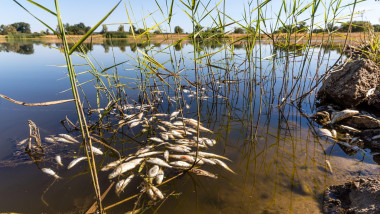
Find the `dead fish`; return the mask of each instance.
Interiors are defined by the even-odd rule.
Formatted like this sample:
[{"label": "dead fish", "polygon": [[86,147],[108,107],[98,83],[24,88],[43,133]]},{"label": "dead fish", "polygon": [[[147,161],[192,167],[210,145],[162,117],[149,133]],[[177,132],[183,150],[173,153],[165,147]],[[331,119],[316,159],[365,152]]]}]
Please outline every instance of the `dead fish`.
[{"label": "dead fish", "polygon": [[[27,138],[23,140],[16,144],[19,146],[24,144],[30,139],[28,138]],[[54,141],[53,140],[53,142],[54,142]]]},{"label": "dead fish", "polygon": [[212,160],[217,163],[217,164],[221,166],[227,170],[235,174],[235,172],[226,165],[228,164],[226,164],[220,160],[216,159],[212,158],[214,159],[210,159]]},{"label": "dead fish", "polygon": [[156,127],[162,131],[166,132],[168,130],[164,129],[166,128],[160,125],[156,125],[158,126]]},{"label": "dead fish", "polygon": [[189,144],[191,141],[188,139],[179,139],[175,141],[176,143],[181,144]]},{"label": "dead fish", "polygon": [[151,115],[153,116],[160,117],[165,117],[170,115],[162,113],[158,113],[156,114]]},{"label": "dead fish", "polygon": [[61,166],[63,166],[61,156],[57,155],[56,157],[55,155],[55,159],[57,163]]},{"label": "dead fish", "polygon": [[119,196],[121,192],[123,192],[125,188],[131,181],[134,177],[134,174],[131,174],[130,176],[125,179],[120,180],[116,185],[115,187],[115,191],[118,196]]},{"label": "dead fish", "polygon": [[179,146],[168,146],[167,148],[174,151],[184,153],[190,152],[191,150],[192,149],[188,147],[186,148],[187,147],[182,147],[178,145]]},{"label": "dead fish", "polygon": [[162,154],[164,152],[160,151],[153,151],[151,152],[147,152],[139,155],[136,157],[146,157],[158,154]]},{"label": "dead fish", "polygon": [[210,177],[216,179],[218,178],[218,176],[214,174],[204,170],[196,168],[193,168],[189,170],[191,172],[197,175],[205,176]]},{"label": "dead fish", "polygon": [[65,138],[68,140],[69,140],[75,143],[79,143],[80,142],[71,136],[67,134],[59,134],[58,136]]},{"label": "dead fish", "polygon": [[67,169],[70,169],[71,168],[81,161],[87,158],[88,157],[81,157],[77,158],[71,161],[68,166]]},{"label": "dead fish", "polygon": [[361,131],[352,127],[344,125],[340,125],[339,127],[347,131],[356,133],[360,133]]},{"label": "dead fish", "polygon": [[181,90],[185,93],[190,93],[190,91],[186,89]]},{"label": "dead fish", "polygon": [[185,126],[185,124],[181,121],[176,121],[172,123],[174,124],[172,125],[179,126]]},{"label": "dead fish", "polygon": [[331,123],[333,124],[338,122],[349,117],[353,116],[360,113],[358,112],[360,111],[355,110],[351,110],[347,109],[345,110],[333,113],[332,116]]},{"label": "dead fish", "polygon": [[190,109],[190,107],[187,103],[185,106],[186,109]]},{"label": "dead fish", "polygon": [[149,163],[158,165],[164,167],[171,168],[173,167],[169,165],[169,164],[162,160],[158,158],[148,158],[146,161]]},{"label": "dead fish", "polygon": [[143,112],[141,112],[137,114],[136,117],[141,120],[143,117]]},{"label": "dead fish", "polygon": [[194,129],[189,127],[188,128],[187,126],[186,130],[195,134],[196,133],[198,132]]},{"label": "dead fish", "polygon": [[43,139],[47,142],[52,143],[56,143],[56,138],[50,137],[46,137]]},{"label": "dead fish", "polygon": [[159,167],[158,165],[154,165],[148,172],[148,177],[152,178],[156,177],[158,173],[160,168]]},{"label": "dead fish", "polygon": [[169,127],[175,127],[173,124],[167,121],[161,121],[162,124]]},{"label": "dead fish", "polygon": [[138,150],[135,154],[136,155],[137,155],[148,152],[154,147],[151,145],[144,147]]},{"label": "dead fish", "polygon": [[160,134],[162,138],[162,139],[167,140],[169,140],[169,136],[165,133],[160,133]]},{"label": "dead fish", "polygon": [[174,118],[178,116],[177,115],[181,112],[179,111],[174,111],[170,116],[170,118]]},{"label": "dead fish", "polygon": [[170,133],[174,136],[179,138],[183,138],[182,134],[181,134],[178,132],[174,130],[173,129]]},{"label": "dead fish", "polygon": [[326,163],[328,167],[330,173],[332,174],[333,172],[331,165],[329,161],[330,160],[325,160]]},{"label": "dead fish", "polygon": [[192,164],[182,161],[175,161],[173,162],[168,163],[171,165],[171,166],[183,168],[189,168],[193,165]]},{"label": "dead fish", "polygon": [[[102,171],[107,171],[114,168],[119,165],[125,160],[127,160],[127,158],[124,158],[117,160],[110,163],[105,166],[100,170]],[[131,156],[130,158],[132,158]]]},{"label": "dead fish", "polygon": [[153,186],[151,186],[151,188],[156,196],[162,200],[163,198],[164,200],[164,195],[163,194],[157,187]]},{"label": "dead fish", "polygon": [[62,178],[56,174],[52,169],[48,168],[44,168],[40,169],[43,170],[41,171],[49,175],[53,176],[57,179],[58,179]]},{"label": "dead fish", "polygon": [[73,144],[74,142],[62,137],[55,137],[55,140],[59,142]]},{"label": "dead fish", "polygon": [[[189,125],[196,126],[198,125],[198,122],[197,120],[189,118],[185,118],[184,117],[183,122]],[[200,126],[201,124],[201,122],[199,122]]]},{"label": "dead fish", "polygon": [[92,146],[91,145],[92,152],[96,155],[103,155],[103,153],[99,148]]},{"label": "dead fish", "polygon": [[161,139],[156,137],[151,137],[147,139],[153,141],[160,143],[164,143],[165,142]]},{"label": "dead fish", "polygon": [[165,150],[164,154],[164,158],[167,163],[169,160],[169,151],[167,150]]},{"label": "dead fish", "polygon": [[128,125],[130,126],[128,127],[132,128],[137,126],[143,122],[141,121],[136,121],[138,122],[134,122]]},{"label": "dead fish", "polygon": [[373,136],[372,139],[373,140],[379,139],[380,137],[380,135],[375,135],[377,136]]},{"label": "dead fish", "polygon": [[135,168],[138,165],[145,159],[141,158],[136,158],[138,159],[134,159],[128,162],[124,163],[120,165],[116,168],[114,170],[111,174],[109,174],[108,178],[111,179],[116,177],[130,170]]},{"label": "dead fish", "polygon": [[204,161],[200,159],[196,159],[198,160],[196,162],[195,157],[188,155],[170,155],[170,157],[175,159],[179,159],[186,162],[192,163],[197,162],[197,164],[201,165],[204,164]]},{"label": "dead fish", "polygon": [[161,184],[164,178],[164,171],[161,169],[160,168],[155,178],[155,180],[158,185]]},{"label": "dead fish", "polygon": [[330,130],[324,128],[320,128],[319,130],[319,134],[326,137],[331,137],[332,139],[333,136],[331,132],[330,131]]},{"label": "dead fish", "polygon": [[148,190],[146,191],[149,196],[152,200],[157,200],[157,199],[156,195],[151,188],[148,188],[150,189],[146,189]]},{"label": "dead fish", "polygon": [[[231,161],[231,160],[226,157],[211,153],[204,152],[198,151],[198,156],[208,158],[219,158]],[[187,154],[195,156],[196,154],[196,152],[192,152]]]},{"label": "dead fish", "polygon": [[216,162],[213,161],[209,159],[205,158],[201,158],[201,160],[205,163],[211,164],[212,165],[216,165]]},{"label": "dead fish", "polygon": [[204,141],[202,142],[205,142],[205,144],[211,147],[215,145],[214,144],[212,140],[207,138],[200,138]]}]

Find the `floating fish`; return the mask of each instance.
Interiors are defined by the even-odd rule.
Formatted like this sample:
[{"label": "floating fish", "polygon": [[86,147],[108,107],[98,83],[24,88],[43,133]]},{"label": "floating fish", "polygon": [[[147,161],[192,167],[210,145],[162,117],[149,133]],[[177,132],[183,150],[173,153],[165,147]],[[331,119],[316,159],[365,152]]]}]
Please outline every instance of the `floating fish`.
[{"label": "floating fish", "polygon": [[227,170],[235,174],[235,172],[226,165],[228,164],[226,164],[220,160],[216,159],[212,158],[214,159],[210,159],[212,160],[217,163],[217,164],[221,166]]},{"label": "floating fish", "polygon": [[138,150],[135,154],[136,155],[137,155],[151,151],[151,149],[154,147],[151,145],[144,147]]},{"label": "floating fish", "polygon": [[331,165],[329,161],[330,160],[325,160],[326,163],[328,167],[330,173],[332,174],[333,172]]},{"label": "floating fish", "polygon": [[157,199],[156,195],[151,188],[148,188],[150,189],[146,189],[148,190],[146,191],[149,196],[152,200],[157,200]]},{"label": "floating fish", "polygon": [[16,144],[19,146],[24,144],[30,139],[28,138],[27,138],[23,140]]},{"label": "floating fish", "polygon": [[171,168],[173,167],[169,165],[169,164],[162,160],[158,158],[150,158],[146,160],[148,163],[154,164],[164,167]]},{"label": "floating fish", "polygon": [[167,148],[169,149],[177,152],[186,153],[191,151],[191,148],[187,147],[182,147],[179,145],[175,146],[168,146]]},{"label": "floating fish", "polygon": [[[55,137],[55,140],[59,142],[73,144],[74,142],[65,138],[61,137]],[[46,138],[45,139],[46,141]]]},{"label": "floating fish", "polygon": [[41,171],[49,175],[53,176],[57,179],[58,179],[62,178],[56,174],[52,169],[48,168],[44,168],[40,169],[43,170]]},{"label": "floating fish", "polygon": [[151,152],[147,152],[139,155],[136,157],[146,157],[158,154],[162,154],[164,152],[160,151],[153,151]]},{"label": "floating fish", "polygon": [[174,136],[180,138],[184,138],[181,133],[177,132],[179,131],[172,130],[170,133]]},{"label": "floating fish", "polygon": [[162,143],[165,142],[161,139],[156,137],[151,137],[147,139],[153,141],[160,143]]},{"label": "floating fish", "polygon": [[68,166],[67,169],[70,169],[71,168],[81,161],[87,158],[88,157],[81,157],[77,158],[71,161]]},{"label": "floating fish", "polygon": [[181,112],[179,111],[174,111],[170,116],[170,118],[174,118],[178,116],[177,115]]},{"label": "floating fish", "polygon": [[155,180],[158,185],[161,184],[164,178],[164,171],[161,169],[160,168],[155,178]]},{"label": "floating fish", "polygon": [[169,140],[169,138],[168,134],[164,133],[160,133],[161,137],[165,140]]},{"label": "floating fish", "polygon": [[129,125],[130,129],[131,128],[135,127],[141,124],[143,122],[141,121],[136,121],[138,122],[133,122],[130,124]]},{"label": "floating fish", "polygon": [[71,141],[75,143],[79,143],[80,142],[71,136],[67,134],[59,134],[58,136],[65,138],[70,141]]},{"label": "floating fish", "polygon": [[154,165],[148,172],[148,177],[152,178],[156,177],[158,173],[160,168],[159,167],[158,165]]},{"label": "floating fish", "polygon": [[131,174],[130,176],[125,179],[120,180],[116,185],[115,187],[115,191],[118,196],[119,196],[121,192],[123,192],[125,188],[130,182],[134,177],[134,174]]},{"label": "floating fish", "polygon": [[[226,157],[211,153],[204,152],[198,151],[198,156],[208,158],[219,158],[231,161],[230,159],[226,158]],[[195,156],[196,154],[196,152],[192,152],[187,154]]]},{"label": "floating fish", "polygon": [[167,163],[169,160],[169,151],[167,150],[165,150],[164,154],[164,158]]},{"label": "floating fish", "polygon": [[182,161],[175,161],[173,162],[168,163],[171,165],[171,166],[183,168],[189,168],[193,165],[192,164]]},{"label": "floating fish", "polygon": [[172,123],[174,124],[172,125],[179,126],[185,126],[185,124],[181,121],[176,121]]},{"label": "floating fish", "polygon": [[62,156],[59,155],[55,156],[55,159],[57,163],[61,166],[63,166],[61,157]]},{"label": "floating fish", "polygon": [[162,131],[166,132],[168,130],[164,129],[166,128],[160,125],[156,125],[158,126],[156,127]]},{"label": "floating fish", "polygon": [[153,186],[151,186],[151,188],[156,196],[162,200],[163,198],[164,200],[164,195],[163,194],[157,187]]},{"label": "floating fish", "polygon": [[[100,170],[103,171],[109,171],[107,170],[112,169],[119,165],[124,161],[127,161],[127,158],[123,158],[118,160],[117,160],[110,163],[105,166]],[[130,158],[132,158],[131,156]]]},{"label": "floating fish", "polygon": [[120,165],[116,168],[114,170],[111,174],[109,174],[108,178],[111,179],[116,177],[130,170],[135,168],[138,165],[145,159],[141,158],[137,158],[139,159],[134,159],[128,162],[124,163]]},{"label": "floating fish", "polygon": [[204,170],[196,168],[193,168],[189,170],[191,172],[197,175],[205,176],[210,177],[216,179],[218,178],[217,175],[214,174]]},{"label": "floating fish", "polygon": [[332,139],[333,136],[331,132],[330,131],[330,130],[324,128],[320,128],[319,130],[319,134],[326,137],[331,137]]},{"label": "floating fish", "polygon": [[99,148],[92,146],[91,145],[92,152],[96,155],[103,155],[103,153]]}]

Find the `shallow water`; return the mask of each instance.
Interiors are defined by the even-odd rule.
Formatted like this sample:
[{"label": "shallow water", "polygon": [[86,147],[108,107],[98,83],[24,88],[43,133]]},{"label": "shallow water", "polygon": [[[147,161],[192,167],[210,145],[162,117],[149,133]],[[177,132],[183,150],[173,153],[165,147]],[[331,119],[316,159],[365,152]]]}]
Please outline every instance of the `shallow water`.
[{"label": "shallow water", "polygon": [[[173,194],[163,203],[159,202],[147,212],[171,213],[175,211],[181,213],[321,213],[320,199],[324,188],[329,185],[339,183],[360,175],[379,175],[379,167],[373,161],[370,153],[347,156],[338,144],[316,135],[317,125],[300,114],[290,101],[306,91],[313,85],[312,80],[317,69],[318,49],[310,50],[310,63],[303,66],[301,60],[302,52],[291,52],[289,59],[285,60],[289,53],[279,50],[274,51],[272,46],[263,44],[261,48],[255,47],[252,55],[263,58],[276,53],[276,61],[255,59],[254,65],[261,68],[255,70],[244,64],[246,58],[244,45],[235,48],[235,56],[223,51],[216,54],[210,59],[217,66],[227,66],[232,70],[228,73],[214,67],[212,71],[216,80],[212,81],[208,68],[203,66],[199,71],[202,75],[202,81],[210,98],[201,102],[201,120],[206,127],[212,129],[215,133],[204,135],[216,139],[218,144],[207,151],[229,157],[232,161],[229,165],[236,175],[217,167],[205,167],[209,171],[218,174],[219,178],[214,179],[186,174],[160,188],[166,195]],[[12,154],[23,149],[15,145],[29,135],[27,120],[33,120],[39,128],[42,137],[67,132],[60,122],[67,117],[76,122],[76,115],[74,103],[68,103],[46,107],[28,107],[17,105],[0,99],[0,175],[0,212],[52,213],[57,212],[84,212],[94,201],[93,186],[84,161],[72,170],[58,167],[49,155],[38,165],[31,163],[28,156],[22,155],[15,158]],[[63,54],[53,48],[60,45],[28,42],[13,42],[1,45],[0,60],[1,68],[0,93],[22,102],[42,102],[72,98],[71,91],[62,92],[71,87],[64,67],[53,66],[65,64]],[[117,47],[107,44],[90,46],[87,54],[97,60],[96,64],[105,68],[128,59],[128,62],[117,67],[119,75],[136,79],[141,77],[135,61],[129,56],[136,56],[145,45],[138,46],[119,43]],[[162,63],[173,59],[175,66],[166,66],[170,70],[175,70],[178,62],[178,68],[190,81],[194,81],[194,63],[190,60],[193,55],[193,45],[187,44],[181,48],[165,48],[169,45],[163,45],[153,47],[152,52],[165,51],[157,54],[155,59]],[[104,201],[105,207],[137,193],[138,181],[133,181],[119,198],[112,189]],[[66,146],[53,153],[62,153],[64,165],[68,164],[74,156],[80,155],[82,151],[79,147]],[[324,72],[326,65],[334,63],[339,55],[336,50],[323,50],[325,59],[321,63],[320,75]],[[138,100],[137,80],[125,79],[126,91],[130,99]],[[96,108],[96,94],[93,89],[94,85],[90,83],[82,86],[92,107]],[[133,209],[135,199],[124,204],[110,209],[109,213],[119,213]],[[191,107],[183,112],[185,117],[196,118],[196,102],[188,98],[184,98]],[[56,181],[39,170],[44,167],[51,167],[64,179]],[[305,113],[312,114],[314,107],[312,95],[302,103],[302,108]],[[109,186],[108,173],[98,172],[102,191]],[[169,105],[165,99],[159,106],[159,111],[171,113],[177,105]],[[122,154],[128,155],[136,145],[123,144],[119,142],[114,145],[119,148],[123,147]],[[218,50],[222,44],[210,46],[202,46],[202,49],[212,52]],[[99,163],[109,163],[115,157],[107,156],[96,161]],[[89,74],[78,76],[82,83],[92,78]],[[74,64],[84,64],[83,58],[73,56]],[[282,98],[291,91],[292,95],[285,100],[286,105],[280,105]],[[77,66],[77,73],[88,70],[87,66]],[[214,96],[216,90],[219,95],[230,98],[226,100]],[[328,170],[326,160],[332,164],[333,173]],[[293,78],[299,76],[303,70],[303,78]],[[175,95],[174,91],[169,91],[170,97]],[[16,164],[10,165],[10,158]],[[74,131],[73,136],[80,134]],[[168,79],[169,85],[174,83]],[[227,79],[231,84],[224,83]]]}]

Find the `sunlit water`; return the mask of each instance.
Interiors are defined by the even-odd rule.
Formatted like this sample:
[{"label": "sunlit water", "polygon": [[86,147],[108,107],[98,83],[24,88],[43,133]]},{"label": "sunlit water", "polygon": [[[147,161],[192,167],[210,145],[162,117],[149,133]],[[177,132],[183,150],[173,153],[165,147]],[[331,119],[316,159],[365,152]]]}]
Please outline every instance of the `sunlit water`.
[{"label": "sunlit water", "polygon": [[[205,135],[217,139],[217,145],[207,151],[229,157],[232,161],[229,165],[237,174],[233,174],[218,167],[205,167],[208,171],[218,174],[219,178],[214,179],[186,174],[160,188],[167,195],[172,194],[165,202],[156,204],[147,212],[174,213],[320,213],[323,190],[329,185],[340,183],[359,175],[371,175],[379,173],[378,165],[373,162],[370,153],[347,156],[338,145],[316,135],[317,125],[300,114],[290,101],[308,90],[313,86],[312,80],[317,70],[318,48],[309,51],[311,61],[303,69],[303,78],[297,78],[302,67],[299,53],[292,55],[288,61],[283,59],[284,52],[277,50],[276,61],[255,59],[254,65],[262,68],[253,72],[251,67],[241,65],[246,59],[244,46],[235,47],[235,55],[222,50],[210,59],[217,66],[228,65],[231,70],[230,75],[215,67],[212,68],[218,79],[212,81],[205,68],[201,69],[202,81],[210,98],[201,102],[201,120],[205,126],[213,130],[214,134]],[[19,160],[11,155],[16,151],[23,151],[15,144],[29,135],[27,120],[33,120],[40,129],[41,137],[67,132],[60,122],[67,117],[76,122],[76,115],[74,103],[68,103],[46,107],[25,107],[0,99],[0,159],[2,164],[0,170],[0,212],[50,213],[61,212],[85,212],[94,201],[93,186],[84,161],[72,170],[57,166],[51,157],[47,157],[38,165],[32,163],[27,155],[21,155]],[[65,64],[63,54],[54,48],[60,44],[24,43],[1,44],[0,61],[0,93],[22,102],[42,102],[72,98],[69,81],[65,68],[55,66]],[[130,98],[138,100],[137,80],[140,76],[139,70],[135,67],[136,63],[130,56],[136,56],[145,47],[122,44],[117,46],[103,45],[93,45],[87,54],[95,59],[97,65],[105,68],[127,60],[127,62],[117,67],[118,75],[135,79],[122,81],[127,85],[126,92]],[[181,50],[179,47],[164,49],[169,45],[163,44],[152,48],[153,52],[165,50],[154,58],[161,63],[174,60],[175,66],[166,66],[170,70],[178,68],[190,81],[194,81],[193,45],[185,44]],[[105,207],[137,193],[138,181],[133,181],[119,197],[111,190],[104,201]],[[65,147],[60,151],[55,151],[66,157],[63,161],[65,165],[82,152],[78,147],[71,148]],[[339,55],[337,51],[324,50],[325,58],[319,71],[322,75],[327,64],[335,62]],[[82,86],[92,107],[96,109],[96,96],[92,82]],[[255,47],[253,55],[263,58],[273,55],[273,46],[262,44],[260,57],[259,48]],[[107,211],[111,213],[119,213],[133,210],[135,199]],[[185,96],[190,108],[183,111],[186,117],[196,118],[196,102]],[[303,111],[309,115],[314,111],[313,95],[302,103]],[[42,167],[52,168],[65,179],[57,180],[41,172]],[[109,186],[108,173],[99,172],[100,185],[103,192]],[[169,105],[165,99],[158,110],[167,113],[175,110],[176,105]],[[89,74],[79,75],[79,81],[84,82],[92,78]],[[73,56],[74,64],[84,64],[83,58]],[[284,96],[294,90],[293,96],[287,98],[284,105],[280,105]],[[77,73],[88,70],[88,66],[76,66]],[[213,53],[222,47],[203,47]],[[325,160],[330,161],[334,172],[330,173]],[[123,150],[121,154],[126,155],[132,150]],[[233,84],[225,84],[224,80],[232,80]],[[9,164],[9,159],[15,159],[15,164]],[[216,94],[230,99],[216,98]],[[104,163],[114,160],[106,157]],[[139,201],[146,206],[147,201]],[[175,92],[170,92],[170,96],[174,96]],[[184,56],[181,63],[180,55]]]}]

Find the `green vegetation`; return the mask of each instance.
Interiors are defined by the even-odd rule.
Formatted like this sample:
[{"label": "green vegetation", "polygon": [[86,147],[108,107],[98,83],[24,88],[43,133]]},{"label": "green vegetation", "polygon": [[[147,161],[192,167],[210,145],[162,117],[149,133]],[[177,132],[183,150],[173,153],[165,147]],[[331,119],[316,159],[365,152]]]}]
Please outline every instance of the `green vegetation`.
[{"label": "green vegetation", "polygon": [[184,31],[180,26],[176,26],[174,29],[174,33],[178,34],[182,34]]}]

